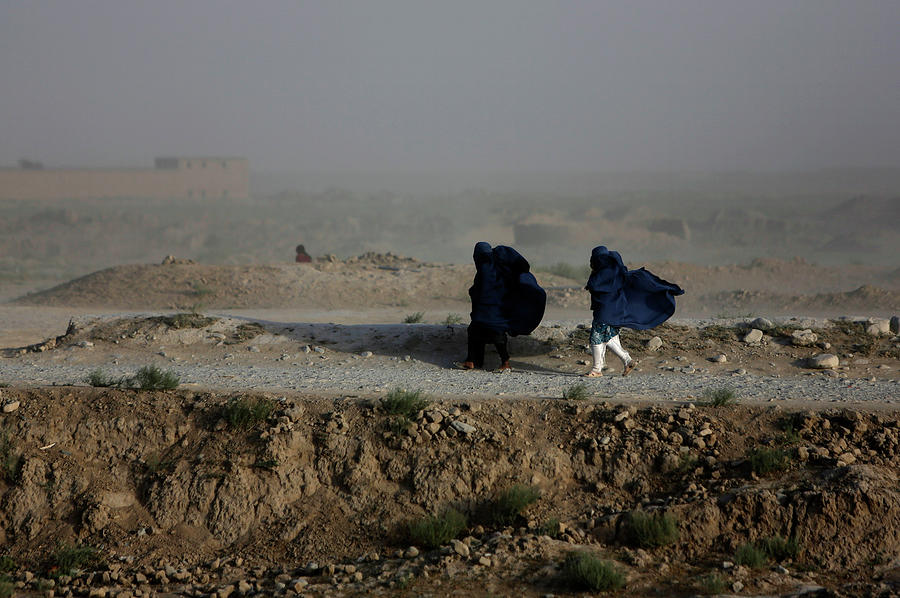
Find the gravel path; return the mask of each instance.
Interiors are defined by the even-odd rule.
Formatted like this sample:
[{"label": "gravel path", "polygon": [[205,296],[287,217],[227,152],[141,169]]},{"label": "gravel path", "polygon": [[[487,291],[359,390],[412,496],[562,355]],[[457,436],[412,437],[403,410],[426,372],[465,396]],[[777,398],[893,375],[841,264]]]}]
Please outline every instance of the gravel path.
[{"label": "gravel path", "polygon": [[[691,374],[637,371],[628,377],[612,375],[597,379],[584,379],[572,374],[525,371],[515,371],[502,374],[480,371],[461,371],[415,360],[380,358],[352,358],[341,363],[326,361],[308,364],[280,362],[277,366],[228,364],[214,365],[175,363],[164,367],[180,375],[182,386],[208,389],[319,392],[363,395],[384,392],[397,387],[412,390],[420,389],[431,395],[535,397],[561,398],[567,388],[582,382],[598,397],[615,399],[681,400],[702,397],[705,390],[729,386],[741,401],[767,402],[800,400],[821,403],[879,402],[889,404],[900,404],[900,382],[888,380],[868,380],[833,378],[820,373],[788,377],[761,376],[752,374],[735,375]],[[0,380],[10,385],[27,386],[80,384],[94,367],[38,364],[26,359],[0,360]],[[137,368],[126,364],[104,367],[104,372],[114,376],[132,375]]]},{"label": "gravel path", "polygon": [[[465,326],[313,323],[288,317],[268,320],[223,314],[223,321],[203,331],[178,331],[167,337],[139,337],[85,348],[74,345],[0,360],[0,383],[12,386],[82,385],[90,372],[97,369],[112,377],[132,376],[141,366],[154,365],[179,375],[182,387],[214,390],[318,393],[332,395],[372,395],[398,388],[422,391],[434,397],[560,397],[573,385],[584,383],[595,397],[613,400],[702,400],[704,392],[730,386],[740,402],[798,402],[814,404],[879,404],[889,409],[900,402],[900,383],[893,364],[872,369],[872,374],[847,376],[842,373],[785,368],[770,373],[739,365],[711,366],[707,363],[688,364],[684,357],[676,357],[664,367],[657,358],[644,359],[634,374],[623,378],[616,369],[602,378],[585,379],[571,373],[573,364],[544,357],[544,361],[534,360],[521,344],[514,353],[512,372],[463,371],[452,368],[449,357],[465,344]],[[218,327],[227,332],[246,320],[262,323],[269,332],[248,343],[216,347],[210,333]],[[534,335],[555,343],[578,325],[576,321],[548,321]],[[415,347],[411,357],[402,355],[405,346]],[[703,321],[684,321],[684,325],[703,326]],[[102,317],[107,321],[124,314],[107,314]],[[315,347],[316,342],[330,346],[327,350]],[[308,353],[296,353],[306,343]],[[432,353],[422,353],[423,348],[432,348]],[[803,325],[821,324],[811,320]],[[735,325],[720,319],[719,324]]]}]

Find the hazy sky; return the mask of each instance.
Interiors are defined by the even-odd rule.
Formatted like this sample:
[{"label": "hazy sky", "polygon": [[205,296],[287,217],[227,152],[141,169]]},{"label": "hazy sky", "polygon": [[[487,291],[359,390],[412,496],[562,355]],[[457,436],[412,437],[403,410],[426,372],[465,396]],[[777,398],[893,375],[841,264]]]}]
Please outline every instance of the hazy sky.
[{"label": "hazy sky", "polygon": [[156,154],[247,155],[254,170],[442,171],[447,170],[780,170],[843,166],[900,166],[900,1],[759,0],[557,1],[515,0],[303,1],[189,0],[69,0],[22,2],[0,0],[0,164],[12,164],[20,157],[40,159],[48,165],[148,165]]}]

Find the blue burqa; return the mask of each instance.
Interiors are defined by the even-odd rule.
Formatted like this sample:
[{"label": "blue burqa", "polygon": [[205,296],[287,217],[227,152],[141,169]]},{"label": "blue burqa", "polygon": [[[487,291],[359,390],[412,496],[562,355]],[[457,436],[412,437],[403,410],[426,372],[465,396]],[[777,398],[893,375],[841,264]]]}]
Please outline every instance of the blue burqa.
[{"label": "blue burqa", "polygon": [[675,310],[675,296],[685,293],[678,285],[665,281],[643,268],[629,271],[625,266],[619,253],[614,251],[609,251],[604,245],[593,248],[590,260],[592,271],[585,288],[591,292],[591,308],[601,321],[614,327],[626,327],[639,330],[652,328],[660,324],[672,316]]},{"label": "blue burqa", "polygon": [[469,292],[472,302],[471,321],[498,333],[506,332],[514,336],[529,334],[538,326],[543,316],[546,303],[546,294],[531,273],[528,261],[513,248],[501,245],[493,248],[486,242],[480,242],[475,245],[473,256],[477,272]]}]

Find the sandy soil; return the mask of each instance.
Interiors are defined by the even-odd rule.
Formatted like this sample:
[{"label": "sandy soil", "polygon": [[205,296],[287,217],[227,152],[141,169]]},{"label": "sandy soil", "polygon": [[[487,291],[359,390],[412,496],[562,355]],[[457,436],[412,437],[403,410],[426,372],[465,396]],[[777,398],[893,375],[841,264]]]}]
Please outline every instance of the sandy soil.
[{"label": "sandy soil", "polygon": [[[24,595],[68,595],[291,595],[509,596],[582,595],[561,567],[569,551],[589,550],[624,571],[628,595],[688,595],[730,592],[786,596],[816,586],[830,596],[896,595],[900,573],[900,498],[897,493],[899,337],[869,334],[867,317],[898,312],[890,272],[858,268],[851,284],[873,285],[854,295],[819,267],[776,262],[715,270],[659,265],[656,272],[695,291],[698,303],[721,295],[750,301],[736,306],[738,320],[674,320],[652,331],[626,334],[626,345],[642,363],[634,375],[603,377],[603,390],[580,400],[520,389],[558,379],[560,388],[574,386],[587,367],[587,299],[574,281],[541,274],[552,295],[545,323],[531,339],[515,339],[513,375],[460,372],[448,367],[463,349],[471,268],[374,255],[352,261],[298,266],[228,267],[181,263],[114,268],[0,307],[0,366],[24,380],[47,379],[1,389],[0,532],[9,582]],[[226,373],[228,383],[209,377],[171,392],[89,387],[74,373],[99,369],[118,374],[147,364]],[[409,537],[409,521],[455,506],[470,518],[464,532],[432,549]],[[667,514],[678,520],[678,539],[658,545],[635,545],[626,524],[635,509]],[[752,310],[754,293],[798,311],[767,326],[761,343],[743,341]],[[484,507],[516,485],[535,489],[541,497],[503,523],[484,517]],[[390,412],[382,400],[397,380],[426,384],[426,404],[403,416]],[[796,541],[797,549],[755,566],[735,562],[740,546],[777,539]],[[96,547],[101,558],[72,573],[60,573],[57,554],[66,545]],[[702,390],[739,383],[738,405],[713,408]],[[256,386],[271,371],[311,380],[308,390]],[[220,320],[196,326],[172,323],[173,309],[189,307]],[[840,367],[826,371],[809,370],[806,359],[825,350],[840,356]],[[266,405],[261,417],[243,425],[233,410],[242,405]],[[809,290],[805,300],[777,294],[778,285],[789,279]],[[797,346],[790,334],[808,327],[818,334],[815,345]],[[691,312],[687,295],[678,316],[730,309],[726,300]],[[757,469],[761,453],[780,462],[775,470]],[[414,312],[423,312],[423,324],[401,324]],[[790,388],[783,401],[766,389]],[[835,311],[852,317],[831,322]],[[378,374],[379,388],[364,385]]]}]

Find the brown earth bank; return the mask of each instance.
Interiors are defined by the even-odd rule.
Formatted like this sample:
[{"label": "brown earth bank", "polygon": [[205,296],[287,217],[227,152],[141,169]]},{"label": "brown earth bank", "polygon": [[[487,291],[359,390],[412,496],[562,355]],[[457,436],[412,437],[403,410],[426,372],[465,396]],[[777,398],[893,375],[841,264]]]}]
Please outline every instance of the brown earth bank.
[{"label": "brown earth bank", "polygon": [[[162,264],[123,265],[99,271],[52,288],[21,297],[14,302],[20,305],[81,307],[112,307],[122,309],[222,309],[295,307],[325,309],[403,306],[425,309],[450,303],[468,302],[467,290],[474,274],[473,266],[430,263],[391,254],[370,253],[342,261],[330,255],[310,265],[282,264],[260,265],[208,265],[168,257]],[[900,305],[900,270],[867,266],[819,266],[800,260],[757,259],[747,265],[709,266],[670,262],[645,265],[654,273],[683,287],[687,293],[678,299],[677,317],[756,315],[836,315],[859,314],[890,317]],[[569,267],[553,272],[535,272],[540,283],[548,290],[548,306],[589,310],[589,298],[579,273]],[[635,268],[645,264],[628,264]]]},{"label": "brown earth bank", "polygon": [[[900,455],[900,413],[851,410],[798,411],[745,406],[613,404],[591,400],[528,399],[454,400],[405,395],[349,397],[52,387],[0,389],[2,416],[0,522],[5,590],[23,595],[160,596],[296,595],[503,596],[569,595],[582,592],[561,565],[570,551],[587,551],[608,562],[623,575],[626,595],[685,595],[731,592],[772,595],[895,596],[900,588]],[[466,516],[465,524],[430,543],[410,531],[429,514],[444,521],[449,507]],[[747,560],[753,546],[763,552],[759,564]]]}]

